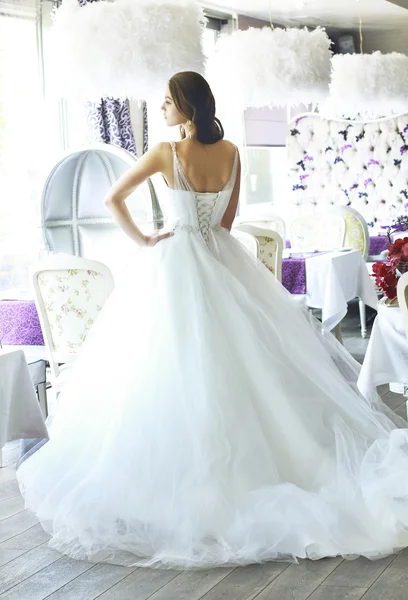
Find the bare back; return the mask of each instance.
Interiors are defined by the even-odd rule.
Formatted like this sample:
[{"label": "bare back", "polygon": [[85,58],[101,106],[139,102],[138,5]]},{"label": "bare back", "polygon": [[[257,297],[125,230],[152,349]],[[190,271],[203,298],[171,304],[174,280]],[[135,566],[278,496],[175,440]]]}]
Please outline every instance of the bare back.
[{"label": "bare back", "polygon": [[[177,156],[185,174],[195,191],[203,193],[215,193],[223,189],[228,182],[230,178],[235,158],[236,148],[232,143],[222,139],[214,144],[202,144],[194,140],[186,139],[176,144]],[[173,159],[170,145],[168,145],[168,160],[166,160],[162,173],[169,187],[174,188],[173,163]]]}]

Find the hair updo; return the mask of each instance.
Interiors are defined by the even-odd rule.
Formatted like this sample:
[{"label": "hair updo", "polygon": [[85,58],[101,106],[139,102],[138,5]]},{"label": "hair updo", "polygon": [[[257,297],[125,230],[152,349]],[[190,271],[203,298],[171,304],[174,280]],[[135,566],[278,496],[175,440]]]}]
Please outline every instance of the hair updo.
[{"label": "hair updo", "polygon": [[[213,144],[224,138],[224,131],[221,122],[215,116],[215,100],[209,85],[205,79],[200,74],[190,71],[176,73],[169,81],[169,88],[171,96],[177,109],[187,120],[191,120],[195,128],[198,141],[204,144]],[[186,133],[181,125],[181,134],[182,138],[186,138]]]}]

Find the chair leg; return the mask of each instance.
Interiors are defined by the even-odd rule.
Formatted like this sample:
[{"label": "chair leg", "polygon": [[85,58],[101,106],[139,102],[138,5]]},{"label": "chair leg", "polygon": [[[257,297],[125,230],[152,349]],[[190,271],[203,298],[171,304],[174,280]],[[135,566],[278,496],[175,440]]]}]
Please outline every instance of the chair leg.
[{"label": "chair leg", "polygon": [[364,340],[367,336],[366,319],[366,308],[365,304],[362,299],[359,299],[359,306],[360,320],[361,332],[361,336]]},{"label": "chair leg", "polygon": [[341,323],[340,321],[335,327],[335,335],[338,341],[342,344],[343,344],[342,336]]}]

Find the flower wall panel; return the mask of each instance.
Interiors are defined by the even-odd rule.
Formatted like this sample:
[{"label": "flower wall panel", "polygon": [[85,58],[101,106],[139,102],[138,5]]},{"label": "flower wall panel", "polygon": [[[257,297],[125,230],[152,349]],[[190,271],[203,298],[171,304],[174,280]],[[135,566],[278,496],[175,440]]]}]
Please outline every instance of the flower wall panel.
[{"label": "flower wall panel", "polygon": [[354,121],[330,120],[316,114],[304,114],[291,121],[288,125],[288,134],[287,145],[289,165],[289,174],[292,190],[291,203],[298,214],[320,211],[339,205],[351,206],[362,214],[368,223],[387,224],[397,216],[405,213],[408,205],[408,114],[366,123]]}]

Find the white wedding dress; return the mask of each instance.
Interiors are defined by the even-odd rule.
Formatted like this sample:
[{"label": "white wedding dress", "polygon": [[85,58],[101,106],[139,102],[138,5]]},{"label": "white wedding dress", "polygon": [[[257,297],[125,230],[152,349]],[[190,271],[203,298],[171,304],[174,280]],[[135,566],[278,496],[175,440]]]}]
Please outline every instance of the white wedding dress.
[{"label": "white wedding dress", "polygon": [[72,557],[119,564],[185,568],[340,555],[378,558],[408,545],[408,431],[377,397],[362,399],[356,388],[359,366],[330,333],[322,334],[320,325],[299,306],[261,263],[254,259],[220,223],[230,199],[236,176],[237,159],[228,185],[218,193],[195,193],[188,181],[174,152],[176,190],[169,189],[164,208],[176,234],[152,247],[138,251],[127,282],[115,289],[91,332],[74,367],[73,378],[61,395],[50,428],[50,440],[19,466],[18,479],[28,508],[35,512],[51,539],[50,546]]}]

